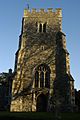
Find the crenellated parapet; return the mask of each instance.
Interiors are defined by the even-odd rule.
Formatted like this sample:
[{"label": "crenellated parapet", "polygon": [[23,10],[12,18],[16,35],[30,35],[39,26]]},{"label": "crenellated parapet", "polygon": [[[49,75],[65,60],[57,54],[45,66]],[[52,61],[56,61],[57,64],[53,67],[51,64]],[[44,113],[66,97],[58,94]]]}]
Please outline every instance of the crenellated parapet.
[{"label": "crenellated parapet", "polygon": [[46,10],[42,8],[38,10],[34,8],[33,9],[29,10],[31,9],[24,9],[24,16],[23,14],[24,21],[24,25],[25,25],[30,22],[32,21],[33,22],[34,20],[34,23],[39,23],[43,24],[48,23],[46,24],[47,26],[47,30],[49,25],[49,27],[50,27],[54,26],[53,27],[52,29],[56,29],[56,31],[62,31],[62,9],[60,8],[56,8],[54,11],[53,8],[49,8]]},{"label": "crenellated parapet", "polygon": [[46,12],[46,10],[42,8],[39,10],[38,10],[34,8],[30,10],[28,9],[24,9],[24,17],[31,17],[32,16],[33,17],[40,16],[44,15],[48,17],[54,15],[52,16],[62,17],[62,9],[60,8],[56,8],[54,12],[53,8],[48,8]]}]

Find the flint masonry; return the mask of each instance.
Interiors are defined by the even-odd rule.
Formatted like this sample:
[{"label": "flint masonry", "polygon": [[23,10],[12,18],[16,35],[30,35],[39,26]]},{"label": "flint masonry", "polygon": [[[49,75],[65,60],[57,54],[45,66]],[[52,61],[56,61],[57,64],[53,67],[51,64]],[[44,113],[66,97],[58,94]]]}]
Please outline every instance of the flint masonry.
[{"label": "flint masonry", "polygon": [[35,8],[30,11],[29,9],[24,9],[24,14],[22,20],[22,25],[21,34],[19,37],[19,45],[18,49],[16,53],[15,61],[14,76],[12,87],[12,92],[11,111],[27,111],[25,112],[32,111],[54,111],[55,107],[55,106],[59,106],[59,108],[63,111],[72,110],[75,104],[74,85],[74,80],[70,73],[70,63],[69,54],[66,47],[66,36],[62,31],[62,9],[58,8],[53,11],[53,10],[54,9],[50,8],[45,11],[44,9],[40,9],[38,12]]}]

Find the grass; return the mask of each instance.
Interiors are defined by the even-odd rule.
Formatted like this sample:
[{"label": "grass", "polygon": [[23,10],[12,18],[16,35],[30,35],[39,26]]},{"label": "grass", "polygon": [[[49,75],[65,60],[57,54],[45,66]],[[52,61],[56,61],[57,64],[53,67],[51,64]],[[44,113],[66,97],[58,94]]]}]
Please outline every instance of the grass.
[{"label": "grass", "polygon": [[[0,112],[0,120],[2,118],[6,118],[7,119],[8,117],[8,120],[10,119],[13,120],[21,119],[26,120],[55,120],[55,116],[54,113],[40,112],[35,113],[37,112],[26,112],[28,113],[24,112],[10,112],[12,113],[8,112]],[[61,120],[80,120],[80,113],[61,113],[60,116],[61,116]]]},{"label": "grass", "polygon": [[80,120],[80,113],[62,113],[61,116],[62,116],[62,120]]},{"label": "grass", "polygon": [[0,118],[7,118],[13,120],[17,119],[21,119],[26,120],[24,119],[29,120],[52,120],[54,117],[55,116],[51,114],[53,113],[49,113],[37,112],[38,113],[34,112],[10,112],[12,113],[6,112],[0,112]]}]

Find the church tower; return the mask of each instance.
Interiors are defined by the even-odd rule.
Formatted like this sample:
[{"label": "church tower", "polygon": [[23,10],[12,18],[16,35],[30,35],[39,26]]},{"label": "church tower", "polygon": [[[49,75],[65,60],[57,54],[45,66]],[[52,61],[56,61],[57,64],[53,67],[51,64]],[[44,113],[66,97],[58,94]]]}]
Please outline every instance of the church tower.
[{"label": "church tower", "polygon": [[11,107],[11,111],[54,111],[54,109],[56,105],[60,106],[61,110],[71,110],[74,105],[75,105],[74,86],[74,81],[70,73],[69,53],[68,52],[66,48],[66,36],[62,31],[62,8],[57,8],[54,12],[52,8],[49,8],[46,12],[43,8],[38,11],[35,9],[30,10],[25,8],[24,13],[22,20],[22,27],[21,34],[19,38],[19,46],[17,51],[16,54],[15,62],[14,75],[12,87],[12,96]]}]

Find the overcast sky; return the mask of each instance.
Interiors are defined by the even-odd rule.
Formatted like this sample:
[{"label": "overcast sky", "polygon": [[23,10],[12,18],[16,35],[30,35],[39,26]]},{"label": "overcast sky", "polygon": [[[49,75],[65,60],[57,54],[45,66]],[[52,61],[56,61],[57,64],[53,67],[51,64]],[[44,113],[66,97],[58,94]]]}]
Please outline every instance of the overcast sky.
[{"label": "overcast sky", "polygon": [[41,8],[47,9],[48,8],[54,8],[52,9],[58,8],[62,8],[62,13],[63,17],[62,22],[62,29],[63,31],[66,35],[67,49],[70,54],[70,70],[73,77],[75,81],[75,88],[80,89],[80,0],[0,0],[0,72],[8,72],[8,69],[11,68],[14,70],[15,57],[15,53],[17,50],[18,49],[19,37],[21,30],[21,25],[24,8],[27,8],[27,4],[29,4],[29,9],[36,8],[39,10]]}]

